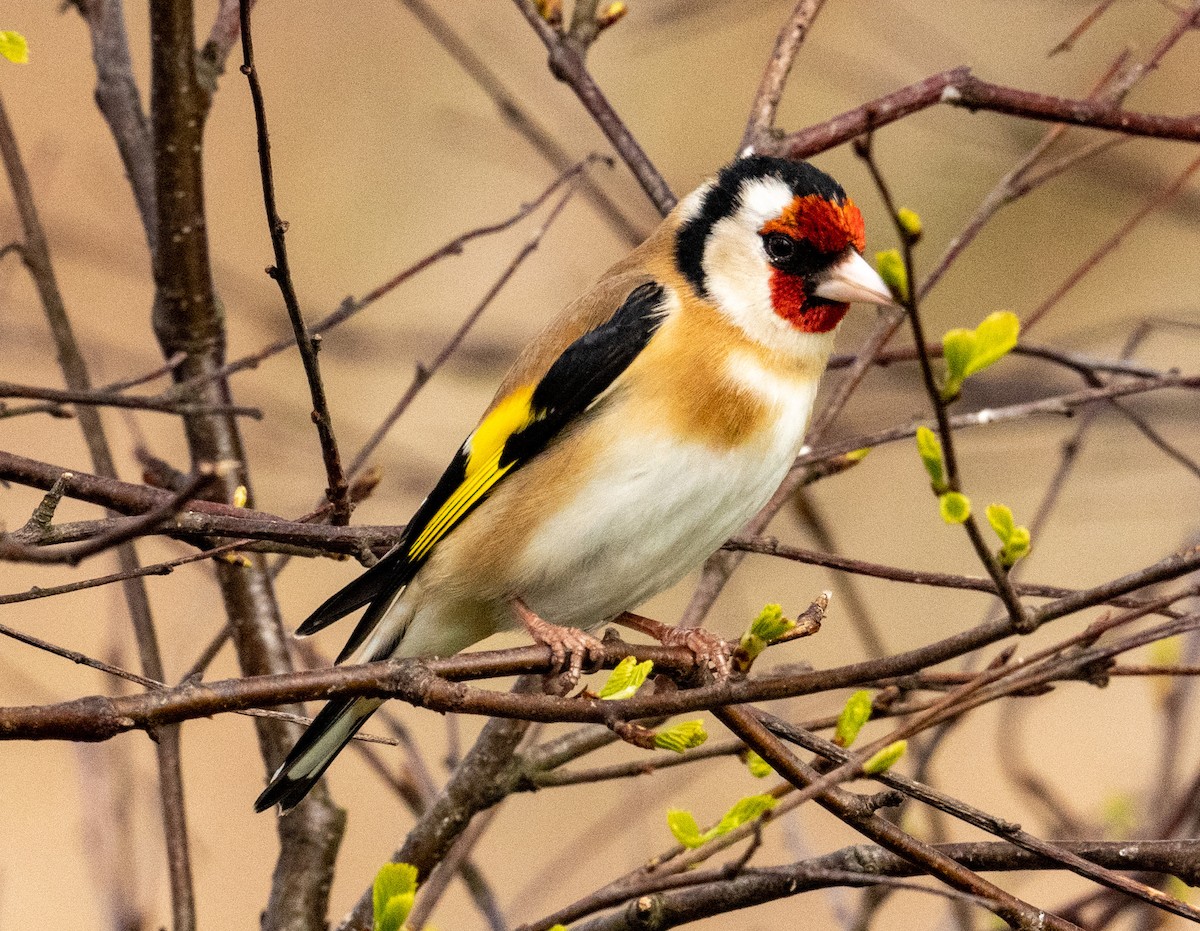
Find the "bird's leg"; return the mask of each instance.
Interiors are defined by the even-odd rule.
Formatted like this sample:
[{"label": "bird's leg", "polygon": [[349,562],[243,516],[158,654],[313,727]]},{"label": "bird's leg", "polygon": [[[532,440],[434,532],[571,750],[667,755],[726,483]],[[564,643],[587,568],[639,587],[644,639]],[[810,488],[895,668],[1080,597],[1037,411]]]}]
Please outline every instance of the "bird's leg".
[{"label": "bird's leg", "polygon": [[535,642],[550,647],[555,666],[559,671],[559,685],[564,693],[574,688],[580,678],[585,657],[593,666],[603,661],[605,650],[600,640],[581,630],[555,625],[544,620],[529,608],[519,597],[512,600],[512,608]]},{"label": "bird's leg", "polygon": [[692,652],[698,665],[708,668],[718,679],[728,678],[732,670],[732,645],[715,634],[702,628],[684,628],[666,625],[652,619],[627,612],[613,618],[614,622],[645,634],[659,641],[665,646],[681,646]]}]

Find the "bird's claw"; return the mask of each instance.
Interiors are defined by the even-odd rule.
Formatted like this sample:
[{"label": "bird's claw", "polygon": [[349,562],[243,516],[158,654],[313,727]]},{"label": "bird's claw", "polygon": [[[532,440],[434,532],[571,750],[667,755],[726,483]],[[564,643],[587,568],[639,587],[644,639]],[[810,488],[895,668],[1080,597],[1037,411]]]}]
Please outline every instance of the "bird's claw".
[{"label": "bird's claw", "polygon": [[732,672],[733,645],[712,632],[698,627],[692,628],[668,627],[662,632],[661,642],[666,646],[687,648],[694,656],[698,667],[707,668],[718,681],[728,678]]},{"label": "bird's claw", "polygon": [[600,640],[579,629],[559,626],[545,621],[520,601],[515,601],[514,607],[521,620],[535,642],[551,648],[552,670],[547,676],[547,690],[555,694],[565,695],[573,689],[580,679],[586,659],[589,669],[598,667],[604,661],[605,649]]}]

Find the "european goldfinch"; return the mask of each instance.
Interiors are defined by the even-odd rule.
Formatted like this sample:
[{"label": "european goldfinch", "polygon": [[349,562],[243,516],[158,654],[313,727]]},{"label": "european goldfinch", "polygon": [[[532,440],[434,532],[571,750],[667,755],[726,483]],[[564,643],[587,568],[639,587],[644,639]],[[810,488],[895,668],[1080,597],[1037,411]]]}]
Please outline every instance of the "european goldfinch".
[{"label": "european goldfinch", "polygon": [[[652,235],[556,318],[517,359],[482,418],[387,556],[321,605],[297,630],[310,635],[364,605],[369,606],[336,661],[360,663],[386,658],[450,655],[499,631],[523,625],[575,674],[599,642],[582,631],[600,626],[675,583],[737,531],[771,496],[797,455],[838,325],[852,302],[892,304],[886,285],[862,257],[864,226],[861,212],[833,179],[807,163],[752,156],[737,160],[680,202]],[[297,805],[381,701],[350,698],[327,703],[256,802],[256,810]],[[661,640],[704,648],[693,632],[653,625]]]}]

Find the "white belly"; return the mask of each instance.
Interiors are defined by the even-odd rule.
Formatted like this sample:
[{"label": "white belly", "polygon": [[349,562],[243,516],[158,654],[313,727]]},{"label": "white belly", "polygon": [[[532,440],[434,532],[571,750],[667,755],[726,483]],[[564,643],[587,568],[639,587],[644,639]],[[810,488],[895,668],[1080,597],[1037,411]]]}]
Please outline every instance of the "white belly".
[{"label": "white belly", "polygon": [[805,385],[788,384],[785,393],[773,392],[775,423],[752,444],[727,451],[698,443],[683,444],[662,434],[625,435],[607,451],[596,475],[549,524],[541,529],[518,557],[526,602],[544,619],[564,626],[591,627],[637,605],[666,588],[697,567],[766,503],[785,475],[801,445],[816,389],[815,382]]}]

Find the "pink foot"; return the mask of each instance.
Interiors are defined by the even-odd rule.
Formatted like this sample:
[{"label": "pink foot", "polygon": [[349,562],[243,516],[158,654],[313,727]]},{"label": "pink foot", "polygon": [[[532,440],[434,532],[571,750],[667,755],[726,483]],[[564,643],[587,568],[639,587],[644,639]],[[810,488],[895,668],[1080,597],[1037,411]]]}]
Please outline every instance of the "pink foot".
[{"label": "pink foot", "polygon": [[644,633],[660,641],[664,646],[685,647],[695,656],[697,665],[706,668],[719,680],[731,676],[733,645],[713,633],[702,628],[687,628],[665,625],[657,621],[627,612],[615,619],[616,623]]},{"label": "pink foot", "polygon": [[554,664],[558,672],[558,690],[564,694],[572,689],[579,682],[585,658],[592,666],[604,661],[605,650],[601,641],[581,630],[552,624],[539,617],[521,599],[515,599],[512,603],[513,610],[535,642],[550,647]]}]

